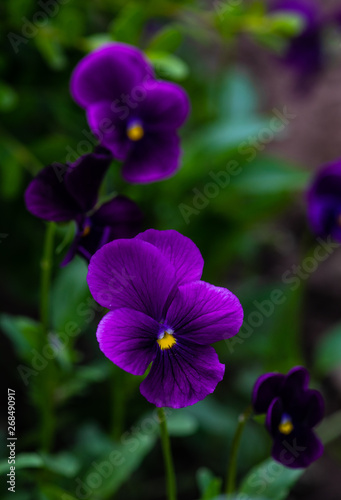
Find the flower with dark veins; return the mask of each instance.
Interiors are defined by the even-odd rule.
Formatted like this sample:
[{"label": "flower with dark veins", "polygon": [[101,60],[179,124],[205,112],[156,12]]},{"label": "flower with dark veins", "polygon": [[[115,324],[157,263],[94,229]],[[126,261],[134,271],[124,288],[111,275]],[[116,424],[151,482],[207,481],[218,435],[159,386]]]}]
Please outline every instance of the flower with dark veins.
[{"label": "flower with dark veins", "polygon": [[126,238],[135,236],[139,230],[142,214],[134,202],[123,196],[118,196],[98,207],[97,206],[99,188],[112,160],[112,154],[100,146],[95,152],[81,157],[73,164],[62,164],[54,163],[44,168],[30,183],[25,193],[26,208],[34,215],[45,220],[57,222],[75,221],[77,229],[75,238],[62,264],[67,265],[77,252],[87,260],[102,246],[116,238]]},{"label": "flower with dark veins", "polygon": [[253,408],[257,414],[266,413],[266,427],[273,439],[272,456],[277,461],[290,468],[306,468],[323,454],[323,445],[312,429],[324,418],[324,401],[319,391],[308,388],[309,380],[309,373],[304,367],[295,367],[285,375],[277,373],[268,373],[261,376],[257,381],[253,390]]},{"label": "flower with dark veins", "polygon": [[119,43],[111,43],[89,54],[76,67],[71,78],[71,93],[75,101],[86,110],[88,122],[91,130],[98,138],[101,144],[110,150],[116,159],[123,161],[123,177],[130,183],[148,183],[170,177],[179,167],[181,154],[180,141],[177,131],[186,120],[190,107],[187,95],[181,87],[173,83],[156,80],[151,66],[141,51],[131,46]]},{"label": "flower with dark veins", "polygon": [[101,351],[116,365],[133,375],[143,375],[151,363],[151,369],[139,388],[141,393],[149,402],[161,407],[180,408],[197,403],[215,390],[217,383],[221,381],[225,370],[211,344],[236,335],[243,321],[243,311],[238,299],[227,289],[217,287],[200,280],[204,262],[199,250],[193,242],[174,230],[160,231],[151,229],[130,240],[117,240],[102,247],[91,259],[87,280],[92,295],[97,302],[110,311],[101,321],[96,332]]}]

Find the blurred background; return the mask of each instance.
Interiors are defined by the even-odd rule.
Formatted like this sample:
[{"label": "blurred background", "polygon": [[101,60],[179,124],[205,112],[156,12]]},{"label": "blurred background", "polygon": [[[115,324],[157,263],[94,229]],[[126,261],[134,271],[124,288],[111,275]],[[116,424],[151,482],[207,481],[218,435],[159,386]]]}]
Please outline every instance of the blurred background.
[{"label": "blurred background", "polygon": [[[227,364],[225,377],[213,395],[191,408],[168,412],[180,499],[215,499],[225,472],[238,415],[248,406],[254,381],[265,371],[284,371],[302,363],[311,370],[313,386],[323,391],[330,420],[321,430],[328,444],[324,456],[299,477],[289,476],[284,485],[278,483],[275,469],[267,469],[253,490],[245,486],[243,500],[319,499],[340,500],[341,420],[339,415],[341,399],[341,249],[317,241],[307,225],[305,192],[316,168],[341,156],[341,27],[338,2],[309,0],[318,13],[318,54],[312,43],[303,44],[303,59],[318,58],[319,65],[304,65],[287,57],[290,46],[306,29],[296,15],[273,16],[272,4],[260,1],[112,0],[4,0],[0,6],[1,57],[0,62],[0,210],[1,296],[1,395],[9,387],[16,390],[17,458],[16,500],[135,499],[160,500],[164,498],[164,473],[155,414],[138,389],[142,377],[131,377],[111,364],[100,352],[94,333],[102,312],[91,299],[86,282],[87,263],[78,257],[64,269],[59,267],[73,231],[73,224],[58,226],[54,258],[49,345],[58,347],[56,355],[41,351],[39,336],[40,267],[46,224],[26,211],[22,194],[32,178],[44,165],[89,152],[94,147],[84,113],[71,99],[68,80],[75,65],[88,52],[109,41],[120,41],[140,47],[152,62],[159,77],[177,82],[187,90],[192,104],[192,115],[182,131],[183,159],[181,169],[172,179],[148,185],[129,185],[121,179],[119,163],[113,163],[105,183],[107,191],[125,194],[138,203],[144,213],[144,228],[175,229],[194,240],[205,258],[204,280],[231,289],[239,298],[245,310],[245,323],[239,338],[216,345],[221,361]],[[243,437],[239,460],[239,479],[270,456],[271,442],[263,426],[251,421]],[[52,437],[48,446],[41,448],[42,425],[48,426]],[[8,474],[6,447],[1,450],[0,473]],[[5,410],[0,421],[1,438],[6,439],[7,427]],[[327,257],[319,262],[312,255],[322,245]],[[281,303],[273,303],[273,290],[281,290]],[[12,497],[4,485],[3,500]]]}]

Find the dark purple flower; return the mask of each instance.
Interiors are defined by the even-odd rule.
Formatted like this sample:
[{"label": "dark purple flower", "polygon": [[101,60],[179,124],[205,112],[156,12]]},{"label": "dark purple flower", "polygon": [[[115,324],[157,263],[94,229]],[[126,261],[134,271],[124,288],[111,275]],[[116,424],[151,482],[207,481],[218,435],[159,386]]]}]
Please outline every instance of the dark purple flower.
[{"label": "dark purple flower", "polygon": [[93,52],[80,61],[73,73],[71,81],[71,93],[75,101],[86,110],[89,125],[94,134],[98,137],[102,145],[109,149],[116,158],[123,161],[123,176],[129,183],[147,183],[163,179],[172,175],[179,166],[181,149],[177,130],[185,121],[189,112],[189,100],[184,90],[176,84],[156,80],[151,66],[140,51],[133,47],[118,43],[113,43]]},{"label": "dark purple flower", "polygon": [[278,12],[291,13],[299,15],[303,18],[305,25],[302,32],[290,40],[288,47],[282,58],[282,60],[297,71],[300,77],[305,79],[315,75],[320,72],[323,66],[323,53],[322,34],[323,24],[321,14],[317,4],[312,0],[279,0],[274,3],[271,8],[271,12]]},{"label": "dark purple flower", "polygon": [[242,323],[243,311],[237,298],[227,289],[216,287],[200,280],[204,262],[199,250],[191,240],[173,230],[161,231],[151,229],[130,240],[117,240],[102,247],[91,259],[87,278],[90,290],[95,300],[110,311],[99,324],[97,334],[100,348],[110,360],[121,368],[134,375],[143,375],[152,362],[150,372],[140,386],[141,393],[150,402],[160,407],[164,406],[178,408],[195,404],[214,391],[218,382],[223,378],[224,368],[210,344],[236,335]]},{"label": "dark purple flower", "polygon": [[321,168],[316,175],[314,180],[308,192],[307,198],[308,202],[308,215],[312,229],[319,236],[323,238],[330,236],[337,241],[341,241],[341,159]]},{"label": "dark purple flower", "polygon": [[74,220],[77,226],[77,232],[73,243],[62,264],[66,264],[78,253],[88,260],[101,246],[116,238],[129,237],[135,236],[139,229],[139,223],[141,219],[141,213],[135,203],[122,196],[118,196],[98,208],[96,207],[99,189],[104,176],[112,160],[111,154],[103,148],[97,148],[96,152],[80,157],[75,163],[66,165],[55,163],[44,168],[30,183],[25,193],[25,200],[27,208],[33,215],[48,221],[60,222]]},{"label": "dark purple flower", "polygon": [[315,434],[313,429],[322,419],[324,415],[324,402],[320,392],[308,388],[309,380],[309,373],[304,367],[295,367],[286,375],[275,373],[267,373],[258,379],[253,390],[253,405],[255,412],[259,414],[266,413],[266,427],[273,439],[272,457],[279,462],[290,468],[305,468],[320,457],[323,452],[323,445]]}]

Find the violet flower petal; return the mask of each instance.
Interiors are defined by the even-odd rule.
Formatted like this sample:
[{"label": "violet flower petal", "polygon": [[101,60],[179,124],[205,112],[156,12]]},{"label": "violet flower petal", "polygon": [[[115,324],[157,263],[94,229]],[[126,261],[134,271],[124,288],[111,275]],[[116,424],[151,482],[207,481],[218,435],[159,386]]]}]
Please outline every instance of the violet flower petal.
[{"label": "violet flower petal", "polygon": [[176,333],[177,338],[203,345],[211,344],[231,337],[237,334],[242,324],[243,318],[243,311],[239,301],[236,296],[226,289],[217,287],[202,281],[198,281],[180,286],[167,312],[166,321]]},{"label": "violet flower petal", "polygon": [[120,239],[104,245],[91,259],[87,278],[90,291],[96,301],[103,306],[112,310],[126,307],[145,313],[158,321],[162,320],[164,306],[176,283],[175,269],[156,247],[144,241],[135,239],[129,240]]},{"label": "violet flower petal", "polygon": [[172,349],[164,350],[159,349],[156,357],[153,362],[150,372],[140,387],[141,394],[151,403],[159,407],[163,407],[180,408],[195,404],[203,399],[214,391],[218,383],[223,379],[225,366],[219,362],[218,356],[212,347],[180,342],[180,340]]},{"label": "violet flower petal", "polygon": [[71,93],[74,100],[82,107],[86,107],[94,103],[106,100],[114,102],[131,93],[133,89],[141,86],[145,86],[154,79],[154,73],[150,64],[146,59],[141,51],[134,47],[120,43],[112,43],[92,52],[81,60],[76,67],[72,75],[71,82]]},{"label": "violet flower petal", "polygon": [[148,229],[148,230],[139,234],[136,238],[150,243],[159,249],[164,256],[169,259],[176,271],[178,283],[181,284],[201,279],[204,263],[203,258],[197,246],[188,238],[174,230],[168,230],[160,231],[153,229]]},{"label": "violet flower petal", "polygon": [[136,375],[143,375],[157,354],[158,346],[156,339],[159,327],[158,323],[148,316],[140,312],[123,308],[107,313],[99,324],[97,331],[97,338],[100,348],[107,358],[115,364],[129,373]]}]

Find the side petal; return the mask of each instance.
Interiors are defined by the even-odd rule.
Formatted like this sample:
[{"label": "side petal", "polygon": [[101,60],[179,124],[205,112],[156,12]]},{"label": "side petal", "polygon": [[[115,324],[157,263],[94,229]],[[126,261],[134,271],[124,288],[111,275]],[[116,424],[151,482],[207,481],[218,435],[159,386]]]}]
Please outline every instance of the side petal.
[{"label": "side petal", "polygon": [[182,284],[193,281],[200,280],[203,271],[204,261],[202,256],[197,246],[188,238],[174,230],[168,230],[160,231],[153,229],[149,229],[146,231],[139,234],[136,238],[149,242],[160,250],[162,254],[170,260],[176,271],[179,284]]},{"label": "side petal", "polygon": [[243,322],[243,311],[240,303],[236,296],[226,289],[217,287],[202,281],[198,281],[180,286],[171,304],[167,313],[166,320],[167,324],[173,329],[178,337],[200,344],[207,345],[225,339],[227,339],[237,334]]},{"label": "side petal", "polygon": [[277,373],[267,373],[258,378],[254,386],[253,391],[252,397],[253,407],[256,413],[261,414],[266,413],[272,401],[279,396],[285,377],[284,375]]},{"label": "side petal", "polygon": [[129,309],[117,309],[116,311],[110,312],[102,319],[98,326],[97,333],[97,338],[101,350],[109,360],[124,370],[134,375],[143,375],[157,354],[157,343],[158,323],[148,316],[140,312]]},{"label": "side petal", "polygon": [[145,99],[141,101],[136,111],[138,115],[142,120],[148,130],[175,130],[181,126],[185,121],[189,114],[190,108],[189,98],[183,88],[173,83],[161,81],[156,81],[152,87],[146,93]]},{"label": "side petal", "polygon": [[268,431],[272,436],[276,437],[279,433],[279,425],[280,425],[283,413],[283,404],[280,398],[278,397],[272,400],[267,411],[265,424]]},{"label": "side petal", "polygon": [[101,144],[103,146],[110,150],[113,156],[119,160],[125,160],[127,157],[132,147],[131,142],[128,138],[126,131],[126,120],[121,117],[125,115],[125,113],[121,114],[122,108],[120,107],[114,108],[109,101],[101,101],[90,105],[87,109],[87,119],[91,130]]},{"label": "side petal", "polygon": [[138,142],[132,147],[126,160],[123,166],[122,175],[127,182],[134,183],[148,183],[157,181],[168,178],[173,175],[180,165],[180,159],[181,153],[179,136],[175,132],[171,131],[166,133],[160,132],[146,135],[142,140]]},{"label": "side petal", "polygon": [[71,220],[75,218],[81,213],[81,209],[77,203],[68,192],[65,185],[64,179],[69,167],[62,164],[56,163],[48,166],[39,172],[37,176],[32,180],[25,192],[25,201],[27,209],[34,215],[42,219],[57,222]]},{"label": "side petal", "polygon": [[302,398],[301,404],[300,406],[296,405],[295,411],[296,411],[295,415],[299,420],[300,424],[308,428],[312,428],[319,424],[323,418],[325,409],[324,400],[320,392],[312,389],[308,389]]},{"label": "side petal", "polygon": [[140,387],[141,394],[151,403],[159,407],[182,408],[196,403],[202,400],[208,395],[213,393],[218,383],[223,379],[225,366],[219,362],[218,356],[213,348],[208,346],[191,345],[190,343],[178,343],[173,348],[165,350],[158,349],[157,355],[152,365],[150,372]]},{"label": "side petal", "polygon": [[112,43],[92,52],[81,60],[76,67],[71,78],[71,94],[73,98],[80,106],[85,107],[96,102],[100,102],[106,100],[113,102],[117,99],[118,101],[131,92],[134,88],[145,87],[148,83],[154,79],[153,69],[146,59],[141,51],[131,46],[119,43]]},{"label": "side petal", "polygon": [[145,313],[160,322],[163,318],[163,308],[176,282],[175,269],[156,247],[144,241],[133,239],[120,239],[107,244],[95,253],[90,262],[87,279],[90,290],[95,300],[105,308],[114,309],[127,307]]},{"label": "side petal", "polygon": [[274,441],[272,452],[272,457],[277,461],[287,467],[295,469],[308,467],[312,463],[322,456],[324,448],[322,444],[312,430],[307,430],[300,433],[293,433],[288,436],[278,436]]},{"label": "side petal", "polygon": [[80,157],[76,162],[71,165],[65,176],[65,184],[67,189],[70,194],[77,202],[83,212],[87,212],[93,208],[97,201],[99,189],[112,160],[111,153],[104,148],[98,147],[94,152]]}]

